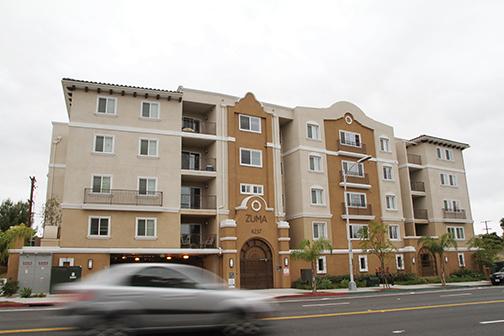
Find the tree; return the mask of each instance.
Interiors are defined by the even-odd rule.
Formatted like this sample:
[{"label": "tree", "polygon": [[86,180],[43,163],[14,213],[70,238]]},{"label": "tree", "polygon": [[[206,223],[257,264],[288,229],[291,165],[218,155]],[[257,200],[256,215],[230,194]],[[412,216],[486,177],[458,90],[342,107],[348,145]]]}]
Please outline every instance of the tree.
[{"label": "tree", "polygon": [[474,261],[483,269],[486,267],[491,268],[497,260],[497,256],[504,248],[504,239],[500,237],[495,233],[489,234],[483,234],[476,236],[471,239],[469,243],[470,247],[479,249],[473,254]]},{"label": "tree", "polygon": [[8,250],[13,247],[13,246],[17,241],[22,240],[24,244],[35,235],[35,231],[32,228],[28,227],[24,224],[20,224],[15,226],[11,226],[8,230],[4,232],[0,232],[0,262],[4,264],[8,257]]},{"label": "tree", "polygon": [[28,219],[28,202],[17,201],[19,202],[14,203],[9,199],[4,200],[0,206],[0,232],[3,232],[9,229],[9,227],[17,225],[22,223],[26,223]]},{"label": "tree", "polygon": [[55,198],[51,198],[46,201],[46,202],[43,209],[43,226],[60,226],[62,220],[62,216],[61,209],[59,201]]},{"label": "tree", "polygon": [[504,218],[501,218],[500,221],[500,225],[503,231],[503,238],[504,236]]},{"label": "tree", "polygon": [[391,242],[388,235],[388,227],[385,223],[373,221],[369,225],[365,234],[361,234],[361,246],[365,252],[374,255],[379,259],[380,265],[380,271],[382,279],[384,279],[384,286],[388,288],[388,281],[385,275],[385,260],[390,257],[396,250],[396,249]]},{"label": "tree", "polygon": [[318,260],[322,252],[326,250],[332,251],[333,248],[330,241],[325,239],[319,239],[313,241],[307,240],[303,240],[301,243],[300,250],[294,250],[291,255],[294,259],[298,259],[310,262],[311,266],[312,280],[311,279],[312,291],[314,294],[317,290],[316,279],[317,266]]},{"label": "tree", "polygon": [[445,264],[444,259],[444,255],[448,248],[452,247],[457,248],[457,244],[453,236],[449,233],[445,233],[437,239],[430,237],[422,237],[419,241],[423,248],[424,248],[430,252],[434,259],[435,265],[439,259],[439,263],[441,271],[440,275],[442,286],[446,286]]}]

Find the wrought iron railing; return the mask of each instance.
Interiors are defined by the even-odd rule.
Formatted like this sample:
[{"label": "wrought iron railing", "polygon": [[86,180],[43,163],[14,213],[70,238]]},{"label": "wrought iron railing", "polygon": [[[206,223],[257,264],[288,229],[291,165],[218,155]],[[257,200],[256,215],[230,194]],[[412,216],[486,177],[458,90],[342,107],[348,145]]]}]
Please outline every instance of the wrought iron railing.
[{"label": "wrought iron railing", "polygon": [[344,143],[341,142],[341,139],[338,139],[337,146],[338,144],[338,150],[352,152],[356,152],[364,154],[367,153],[366,146],[364,143],[359,143],[361,144],[354,143],[347,141]]},{"label": "wrought iron railing", "polygon": [[425,186],[424,182],[416,181],[411,181],[411,189],[412,191],[416,191],[425,192]]},{"label": "wrought iron railing", "polygon": [[107,192],[93,192],[93,188],[84,188],[84,204],[100,204],[123,205],[155,206],[162,206],[163,202],[163,193],[159,191],[151,192],[150,191],[141,193],[139,190],[112,189]]},{"label": "wrought iron railing", "polygon": [[[368,204],[364,207],[360,207],[359,205],[355,204],[349,203],[348,208],[348,214],[351,215],[359,215],[368,216],[373,214],[372,208],[372,204]],[[343,214],[345,214],[345,202],[342,203]]]},{"label": "wrought iron railing", "polygon": [[443,211],[443,218],[450,219],[466,219],[466,213],[464,209],[458,209],[454,210],[448,209],[442,209]]},{"label": "wrought iron railing", "polygon": [[[369,179],[368,174],[363,174],[362,176],[351,172],[349,171],[347,174],[346,178],[348,183],[361,184],[369,184]],[[343,172],[344,171],[340,171],[340,181],[344,183]]]}]

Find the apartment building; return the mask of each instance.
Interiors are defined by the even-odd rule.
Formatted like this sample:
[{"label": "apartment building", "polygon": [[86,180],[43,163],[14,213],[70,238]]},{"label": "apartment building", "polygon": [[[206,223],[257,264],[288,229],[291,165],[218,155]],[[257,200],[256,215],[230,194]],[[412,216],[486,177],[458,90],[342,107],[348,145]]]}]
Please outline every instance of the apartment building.
[{"label": "apartment building", "polygon": [[[396,138],[392,127],[369,118],[356,106],[347,102],[338,102],[327,108],[287,107],[259,102],[250,92],[242,98],[180,87],[173,91],[69,79],[62,79],[69,122],[53,123],[47,197],[55,197],[62,203],[62,224],[58,227],[45,227],[41,246],[12,249],[9,260],[9,276],[21,278],[48,266],[81,266],[83,276],[118,263],[145,262],[173,262],[201,266],[222,276],[231,287],[253,288],[290,287],[308,265],[290,257],[291,250],[298,248],[302,240],[330,239],[334,248],[319,259],[317,274],[348,274],[348,239],[353,243],[355,275],[374,274],[378,261],[361,248],[361,229],[374,220],[386,223],[397,252],[389,266],[391,272],[409,272],[430,275],[436,270],[432,258],[417,244],[421,235],[438,236],[449,231],[460,242],[458,250],[449,252],[445,261],[450,271],[471,266],[470,249],[465,245],[473,234],[473,229],[462,152],[469,145],[429,136],[406,140]],[[345,200],[348,205],[349,228],[346,224]]]}]

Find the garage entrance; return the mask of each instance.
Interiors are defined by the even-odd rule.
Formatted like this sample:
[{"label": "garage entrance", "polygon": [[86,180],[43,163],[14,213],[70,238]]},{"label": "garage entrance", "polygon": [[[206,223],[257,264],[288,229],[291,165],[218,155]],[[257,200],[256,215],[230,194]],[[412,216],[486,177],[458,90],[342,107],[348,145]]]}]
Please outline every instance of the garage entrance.
[{"label": "garage entrance", "polygon": [[240,257],[240,287],[248,289],[258,289],[273,288],[273,272],[272,253],[270,248],[264,241],[257,239],[251,239],[244,244],[241,250]]}]

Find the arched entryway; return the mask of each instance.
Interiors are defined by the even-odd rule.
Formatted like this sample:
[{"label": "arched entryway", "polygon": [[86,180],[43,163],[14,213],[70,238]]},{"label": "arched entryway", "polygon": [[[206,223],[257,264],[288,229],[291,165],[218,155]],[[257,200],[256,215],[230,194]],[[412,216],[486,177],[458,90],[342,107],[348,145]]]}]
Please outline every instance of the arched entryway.
[{"label": "arched entryway", "polygon": [[270,247],[264,241],[257,239],[251,239],[244,244],[240,253],[240,287],[248,289],[256,289],[273,288],[273,272],[272,253]]},{"label": "arched entryway", "polygon": [[418,263],[419,271],[421,276],[432,276],[436,275],[436,268],[435,261],[432,255],[427,249],[423,248],[419,251],[418,257],[419,261]]}]

